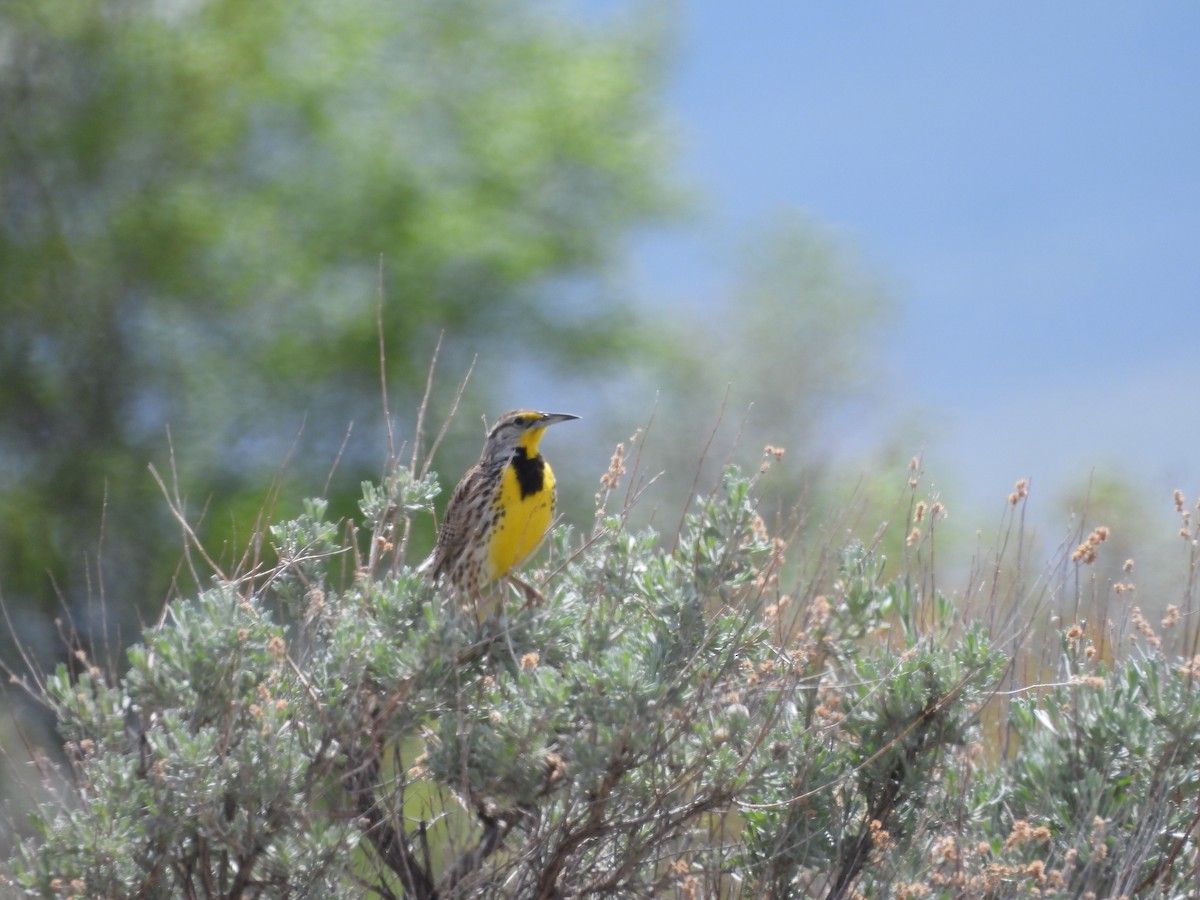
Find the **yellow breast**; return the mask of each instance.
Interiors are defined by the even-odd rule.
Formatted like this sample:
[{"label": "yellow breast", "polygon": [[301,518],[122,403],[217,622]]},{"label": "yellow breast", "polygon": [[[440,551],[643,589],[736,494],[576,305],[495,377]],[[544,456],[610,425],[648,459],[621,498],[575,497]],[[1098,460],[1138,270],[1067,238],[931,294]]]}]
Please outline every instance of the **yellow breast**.
[{"label": "yellow breast", "polygon": [[505,466],[500,489],[495,501],[496,525],[489,544],[489,556],[490,570],[488,580],[500,578],[525,561],[540,545],[553,519],[555,496],[555,479],[550,466],[545,464],[542,489],[523,497],[513,465]]}]

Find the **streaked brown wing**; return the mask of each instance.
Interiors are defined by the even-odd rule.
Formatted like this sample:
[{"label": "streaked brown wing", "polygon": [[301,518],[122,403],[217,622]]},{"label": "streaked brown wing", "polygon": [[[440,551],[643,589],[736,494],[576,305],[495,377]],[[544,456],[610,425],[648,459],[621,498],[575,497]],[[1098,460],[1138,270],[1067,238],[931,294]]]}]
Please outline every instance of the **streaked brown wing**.
[{"label": "streaked brown wing", "polygon": [[435,560],[431,575],[435,579],[449,571],[457,560],[469,547],[474,538],[473,530],[479,521],[478,510],[480,502],[486,499],[479,496],[486,488],[487,480],[484,470],[477,464],[459,482],[447,506],[443,523],[438,535],[434,553]]}]

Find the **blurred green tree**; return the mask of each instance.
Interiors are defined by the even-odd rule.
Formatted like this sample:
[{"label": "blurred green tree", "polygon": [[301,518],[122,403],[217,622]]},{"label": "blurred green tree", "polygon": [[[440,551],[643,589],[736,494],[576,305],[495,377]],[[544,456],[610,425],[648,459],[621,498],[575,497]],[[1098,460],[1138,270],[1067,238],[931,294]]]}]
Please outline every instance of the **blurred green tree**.
[{"label": "blurred green tree", "polygon": [[[905,470],[913,445],[898,441],[862,462],[861,449],[876,439],[860,422],[871,404],[886,394],[888,380],[875,347],[892,310],[892,300],[882,279],[851,241],[799,210],[780,207],[747,227],[728,256],[730,278],[685,312],[666,307],[651,332],[676,336],[647,357],[645,367],[631,374],[645,397],[659,391],[662,414],[650,431],[647,469],[664,473],[661,490],[670,496],[662,505],[671,510],[716,483],[723,465],[769,446],[787,451],[764,486],[764,516],[780,515],[785,522],[801,511],[814,525],[838,520],[847,529],[868,501],[887,511],[907,497]],[[866,466],[888,473],[888,481],[864,483]],[[879,521],[862,522],[862,537],[869,540]],[[706,458],[699,476],[694,461],[701,452]],[[856,460],[838,458],[853,449]],[[849,508],[847,498],[856,495],[859,501]]]},{"label": "blurred green tree", "polygon": [[[611,303],[564,306],[543,285],[599,270],[625,228],[669,210],[673,198],[661,177],[662,127],[655,103],[663,40],[655,19],[634,16],[614,26],[584,20],[532,0],[498,5],[478,0],[315,2],[13,0],[0,8],[0,454],[0,583],[10,610],[47,610],[55,601],[48,572],[73,608],[102,584],[126,612],[158,609],[180,542],[146,464],[168,471],[166,425],[183,456],[178,474],[191,516],[206,511],[207,543],[239,552],[273,473],[304,423],[297,473],[309,489],[335,459],[351,419],[376,434],[382,422],[375,304],[382,295],[388,381],[398,408],[411,409],[438,334],[445,332],[444,370],[465,370],[476,340],[499,341],[568,368],[609,361],[630,321]],[[345,455],[338,482],[357,491],[358,475],[378,475],[381,441]]]}]

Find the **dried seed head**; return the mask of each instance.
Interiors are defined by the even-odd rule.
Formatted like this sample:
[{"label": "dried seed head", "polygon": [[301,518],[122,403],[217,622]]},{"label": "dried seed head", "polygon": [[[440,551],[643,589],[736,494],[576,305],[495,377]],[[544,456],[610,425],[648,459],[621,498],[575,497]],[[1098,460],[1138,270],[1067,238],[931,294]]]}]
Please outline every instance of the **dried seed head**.
[{"label": "dried seed head", "polygon": [[600,481],[608,490],[614,490],[618,487],[621,476],[627,472],[624,463],[625,444],[618,443],[611,458],[607,471],[601,476]]},{"label": "dried seed head", "polygon": [[1013,492],[1009,496],[1009,500],[1010,504],[1015,505],[1021,500],[1028,496],[1028,479],[1020,479],[1015,484]]}]

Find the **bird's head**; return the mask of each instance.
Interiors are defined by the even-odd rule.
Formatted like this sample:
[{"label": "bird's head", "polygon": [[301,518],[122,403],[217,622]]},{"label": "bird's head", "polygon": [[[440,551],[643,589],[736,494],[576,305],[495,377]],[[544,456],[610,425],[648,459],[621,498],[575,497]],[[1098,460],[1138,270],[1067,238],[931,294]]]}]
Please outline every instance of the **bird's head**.
[{"label": "bird's head", "polygon": [[532,457],[537,455],[539,443],[547,427],[551,425],[580,418],[570,414],[551,414],[525,409],[516,409],[503,414],[492,428],[488,436],[484,452],[485,459],[493,461],[508,460],[518,447],[524,448],[527,456]]}]

